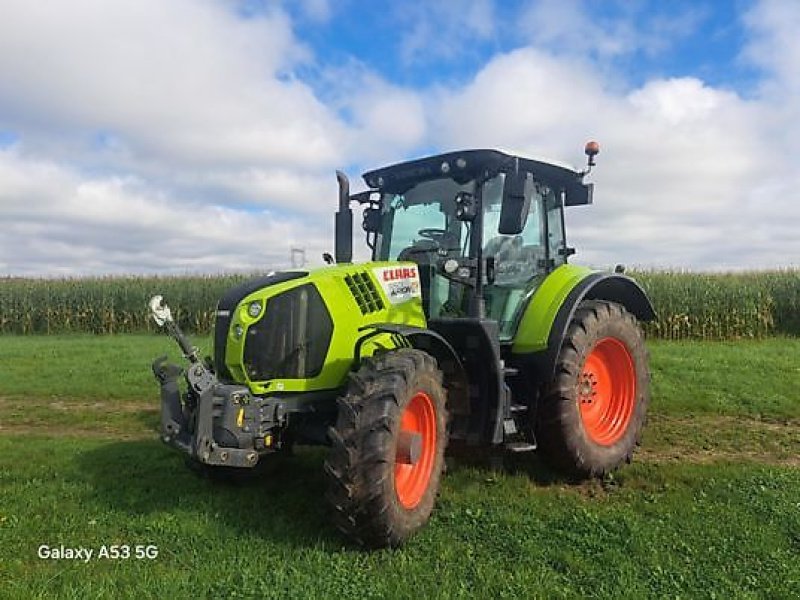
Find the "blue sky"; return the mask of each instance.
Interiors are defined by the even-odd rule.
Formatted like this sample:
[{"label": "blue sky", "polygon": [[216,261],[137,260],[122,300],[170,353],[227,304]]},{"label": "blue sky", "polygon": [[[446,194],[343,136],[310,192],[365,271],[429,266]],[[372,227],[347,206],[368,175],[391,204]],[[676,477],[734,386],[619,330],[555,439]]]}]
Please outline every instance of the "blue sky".
[{"label": "blue sky", "polygon": [[[302,2],[286,6],[295,20],[297,33],[314,51],[323,67],[356,59],[398,85],[417,87],[465,83],[495,55],[523,47],[531,41],[530,24],[535,28],[537,20],[531,10],[536,3],[523,0],[508,0],[496,3],[478,2],[406,3],[382,0],[357,2],[346,1],[330,4],[325,14],[314,16]],[[558,2],[561,6],[572,7],[584,19],[609,32],[625,31],[632,36],[641,36],[640,45],[630,51],[589,49],[588,56],[607,59],[625,72],[627,83],[636,86],[653,77],[698,76],[711,84],[729,86],[746,95],[758,73],[739,56],[747,35],[740,16],[752,7],[752,1],[690,1],[614,0],[606,2]],[[476,15],[491,17],[485,29],[468,27],[457,21],[447,38],[432,44],[427,38],[439,30],[440,23],[452,17],[452,11],[470,11],[469,7],[481,6]],[[269,10],[271,2],[242,2],[244,14],[255,16]],[[564,53],[554,42],[549,50]]]},{"label": "blue sky", "polygon": [[584,140],[597,137],[603,147],[595,174],[595,206],[569,211],[568,224],[578,261],[602,267],[619,262],[653,268],[730,269],[784,267],[800,264],[800,203],[794,200],[800,179],[793,159],[800,132],[800,2],[789,0],[677,1],[491,0],[393,1],[321,0],[76,0],[39,9],[27,0],[5,0],[0,39],[0,274],[46,275],[247,270],[286,266],[290,247],[304,247],[312,265],[332,246],[332,216],[336,202],[334,168],[346,168],[357,189],[359,172],[388,163],[455,148],[490,147],[578,166]]}]

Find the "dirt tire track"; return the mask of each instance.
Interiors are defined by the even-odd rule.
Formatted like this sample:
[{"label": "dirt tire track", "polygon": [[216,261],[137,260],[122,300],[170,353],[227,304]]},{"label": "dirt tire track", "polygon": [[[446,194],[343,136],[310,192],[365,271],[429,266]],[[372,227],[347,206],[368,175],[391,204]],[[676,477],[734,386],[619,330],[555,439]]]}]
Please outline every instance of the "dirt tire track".
[{"label": "dirt tire track", "polygon": [[[653,413],[645,429],[643,443],[634,456],[633,463],[656,464],[742,462],[772,465],[800,467],[800,419],[761,419],[750,416],[729,416],[715,415],[679,416]],[[145,424],[145,420],[156,422],[159,408],[155,400],[94,400],[82,398],[0,396],[0,435],[19,436],[34,435],[48,437],[84,437],[98,439],[158,439],[157,429]],[[20,422],[14,413],[27,408],[46,410],[47,417],[38,422]],[[97,426],[91,428],[85,424],[66,426],[58,422],[58,416],[65,415],[85,417]],[[126,415],[124,425],[103,419],[103,414]]]}]

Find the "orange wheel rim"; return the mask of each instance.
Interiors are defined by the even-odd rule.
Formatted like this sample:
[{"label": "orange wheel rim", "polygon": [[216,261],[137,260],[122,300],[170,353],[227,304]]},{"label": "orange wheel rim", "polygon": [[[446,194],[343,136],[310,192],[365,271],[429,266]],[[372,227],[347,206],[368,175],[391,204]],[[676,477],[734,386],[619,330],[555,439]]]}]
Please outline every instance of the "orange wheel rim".
[{"label": "orange wheel rim", "polygon": [[436,413],[432,402],[428,395],[422,392],[417,392],[412,398],[402,413],[400,425],[400,432],[420,436],[421,446],[417,460],[412,464],[406,464],[397,460],[395,464],[394,473],[395,490],[400,503],[405,509],[412,509],[419,504],[428,488],[435,460],[437,439],[436,428]]},{"label": "orange wheel rim", "polygon": [[591,440],[600,445],[611,446],[620,440],[626,432],[634,411],[636,391],[636,380],[634,362],[628,349],[624,343],[614,338],[603,338],[597,342],[587,357],[578,382],[578,403],[584,429]]}]

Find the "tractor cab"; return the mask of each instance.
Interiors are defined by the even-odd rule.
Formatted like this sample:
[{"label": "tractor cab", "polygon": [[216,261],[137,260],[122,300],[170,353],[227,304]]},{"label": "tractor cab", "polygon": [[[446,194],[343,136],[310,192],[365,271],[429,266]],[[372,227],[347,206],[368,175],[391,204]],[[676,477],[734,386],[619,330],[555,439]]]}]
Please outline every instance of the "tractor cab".
[{"label": "tractor cab", "polygon": [[498,322],[500,341],[509,341],[513,336],[526,303],[549,272],[566,262],[573,250],[565,244],[563,206],[591,203],[592,185],[582,183],[583,173],[550,164],[508,155],[494,150],[470,150],[445,154],[399,164],[366,173],[363,178],[371,190],[353,197],[367,204],[363,225],[375,261],[413,261],[419,265],[424,308],[428,319],[460,317],[487,318]]}]

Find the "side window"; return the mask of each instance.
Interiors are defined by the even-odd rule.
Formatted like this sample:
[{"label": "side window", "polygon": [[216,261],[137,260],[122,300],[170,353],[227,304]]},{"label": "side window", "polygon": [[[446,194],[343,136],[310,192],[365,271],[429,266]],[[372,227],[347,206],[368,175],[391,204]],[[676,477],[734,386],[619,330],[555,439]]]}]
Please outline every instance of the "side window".
[{"label": "side window", "polygon": [[507,236],[499,236],[498,232],[503,190],[504,174],[501,174],[485,183],[482,192],[483,212],[483,229],[484,233],[483,240],[484,246],[491,248],[493,239],[498,244],[500,237],[509,237]]},{"label": "side window", "polygon": [[553,191],[545,188],[544,200],[547,207],[548,239],[549,255],[554,262],[555,267],[567,263],[567,257],[559,253],[564,245],[564,239],[563,222],[562,218],[563,210],[560,199]]},{"label": "side window", "polygon": [[518,235],[499,235],[498,230],[502,191],[502,182],[497,190],[489,187],[492,182],[487,182],[487,191],[498,191],[496,194],[484,193],[484,255],[495,257],[496,271],[496,283],[503,286],[522,287],[539,272],[539,260],[545,258],[543,215],[543,200],[539,186],[534,180],[532,175],[528,174],[525,185],[525,196],[530,199],[529,212],[523,231]]},{"label": "side window", "polygon": [[[530,199],[529,213],[524,229],[520,235],[522,243],[527,246],[543,246],[544,242],[543,238],[544,234],[542,219],[542,209],[543,205],[540,187],[533,179],[532,175],[528,174],[525,185],[525,196]],[[501,239],[511,240],[518,236],[502,235],[498,234],[502,197],[502,176],[488,182],[484,191],[484,243],[494,240],[497,245]]]},{"label": "side window", "polygon": [[542,220],[543,200],[540,187],[534,180],[532,174],[527,175],[525,186],[525,196],[530,199],[530,207],[528,217],[522,235],[525,245],[543,247],[544,230]]}]

